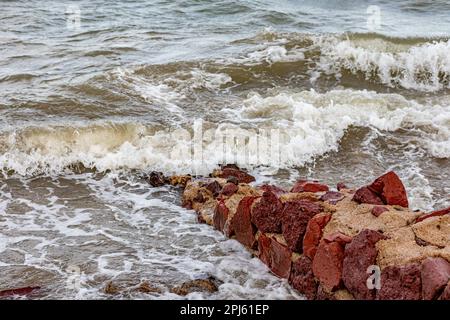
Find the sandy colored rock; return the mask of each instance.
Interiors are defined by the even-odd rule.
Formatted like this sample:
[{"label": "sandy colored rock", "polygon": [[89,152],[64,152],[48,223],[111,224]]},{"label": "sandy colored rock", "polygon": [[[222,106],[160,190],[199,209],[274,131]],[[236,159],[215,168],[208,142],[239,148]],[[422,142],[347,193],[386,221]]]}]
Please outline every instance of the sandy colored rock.
[{"label": "sandy colored rock", "polygon": [[442,216],[431,217],[427,219],[417,223],[412,226],[414,232],[416,236],[425,241],[431,244],[439,247],[443,247],[450,246],[450,215],[444,215]]}]

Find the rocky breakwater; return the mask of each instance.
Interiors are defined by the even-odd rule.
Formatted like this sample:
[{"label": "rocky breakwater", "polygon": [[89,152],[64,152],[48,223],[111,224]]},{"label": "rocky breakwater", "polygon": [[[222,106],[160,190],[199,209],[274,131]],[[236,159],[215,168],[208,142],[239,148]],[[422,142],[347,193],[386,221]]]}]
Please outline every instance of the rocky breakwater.
[{"label": "rocky breakwater", "polygon": [[264,262],[275,275],[287,279],[291,285],[309,299],[397,299],[426,300],[433,299],[450,300],[450,208],[430,213],[409,210],[405,187],[395,172],[388,172],[369,185],[353,190],[340,183],[334,191],[327,186],[316,181],[300,180],[288,191],[272,185],[250,186],[255,179],[244,171],[234,166],[226,166],[213,172],[210,178],[198,178],[187,182],[183,195],[183,206],[196,211],[199,221],[209,224],[243,244]]}]

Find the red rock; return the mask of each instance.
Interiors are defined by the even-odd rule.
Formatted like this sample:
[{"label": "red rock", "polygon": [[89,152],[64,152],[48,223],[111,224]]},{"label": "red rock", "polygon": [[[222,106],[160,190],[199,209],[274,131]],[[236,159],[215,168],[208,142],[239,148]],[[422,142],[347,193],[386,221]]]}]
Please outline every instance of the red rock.
[{"label": "red rock", "polygon": [[214,213],[213,220],[214,228],[223,232],[225,224],[228,218],[229,213],[229,209],[227,208],[223,199],[218,199]]},{"label": "red rock", "polygon": [[372,208],[371,213],[373,215],[376,217],[378,217],[383,213],[390,210],[385,207],[381,206],[376,206]]},{"label": "red rock", "polygon": [[402,182],[396,173],[391,171],[376,179],[372,184],[368,186],[371,190],[378,194],[385,204],[392,205],[397,205],[408,208],[408,201],[406,191],[404,186]]},{"label": "red rock", "polygon": [[0,297],[8,297],[18,295],[27,295],[35,291],[40,289],[40,287],[36,286],[34,287],[29,287],[17,288],[5,290],[0,291]]},{"label": "red rock", "polygon": [[351,237],[346,235],[339,232],[335,232],[337,233],[330,234],[323,238],[324,241],[328,243],[333,242],[338,242],[341,246],[345,247],[346,244],[351,242],[352,240],[352,238]]},{"label": "red rock", "polygon": [[251,207],[253,203],[258,197],[248,196],[250,197],[245,197],[240,201],[235,214],[232,219],[231,223],[237,240],[244,245],[250,248],[255,248],[256,244],[255,234],[257,230],[255,226],[251,223]]},{"label": "red rock", "polygon": [[227,167],[223,169],[222,169],[220,173],[219,172],[218,177],[222,178],[227,179],[231,177],[235,177],[239,182],[240,183],[250,183],[256,180],[255,179],[255,178],[244,171],[234,168]]},{"label": "red rock", "polygon": [[285,202],[281,220],[282,222],[282,233],[288,245],[289,249],[295,252],[302,252],[303,239],[309,220],[314,216],[322,211],[322,207],[317,203],[306,200],[297,200]]},{"label": "red rock", "polygon": [[326,185],[318,183],[317,181],[300,180],[295,183],[295,184],[291,190],[291,192],[295,193],[306,192],[316,192],[327,191],[330,189]]},{"label": "red rock", "polygon": [[226,184],[225,184],[220,193],[221,196],[229,197],[238,191],[238,187],[236,184],[232,183],[228,183]]},{"label": "red rock", "polygon": [[415,220],[416,224],[418,222],[420,222],[428,218],[438,216],[442,216],[448,214],[450,214],[450,207],[445,209],[444,209],[425,214],[419,217]]},{"label": "red rock", "polygon": [[422,262],[421,269],[422,291],[422,296],[424,300],[428,300],[437,299],[443,291],[447,285],[450,279],[450,263],[446,260],[442,258],[438,257],[429,257]]},{"label": "red rock", "polygon": [[350,243],[345,246],[345,257],[343,263],[343,282],[348,291],[357,299],[362,300],[373,300],[376,294],[375,289],[369,289],[367,286],[367,281],[370,275],[366,272],[370,266],[376,265],[377,253],[376,244],[379,240],[386,239],[386,237],[377,231],[365,229],[355,236]]},{"label": "red rock", "polygon": [[292,253],[288,248],[271,237],[266,236],[265,234],[261,234],[258,239],[258,244],[259,256],[262,261],[267,265],[274,274],[282,278],[288,278],[290,273],[291,265],[291,257]]},{"label": "red rock", "polygon": [[303,241],[303,255],[310,258],[312,260],[315,255],[322,236],[322,231],[331,218],[331,214],[327,214],[325,215],[317,215],[310,219],[307,226]]},{"label": "red rock", "polygon": [[322,240],[319,245],[315,256],[313,262],[312,269],[315,276],[320,282],[325,289],[330,292],[337,289],[341,286],[342,280],[342,265],[344,257],[344,248],[337,242],[332,242],[328,243]]},{"label": "red rock", "polygon": [[263,185],[259,188],[263,191],[271,192],[277,196],[278,197],[279,197],[283,194],[287,193],[288,192],[283,189],[276,186],[270,185],[265,184],[267,185]]},{"label": "red rock", "polygon": [[334,191],[329,191],[320,197],[321,202],[322,201],[328,201],[332,204],[335,204],[340,201],[344,199],[344,195],[342,193]]},{"label": "red rock", "polygon": [[340,191],[343,189],[348,189],[348,187],[343,183],[341,182],[337,184],[337,190]]},{"label": "red rock", "polygon": [[439,300],[450,300],[450,281],[444,290],[442,294],[439,298]]},{"label": "red rock", "polygon": [[383,269],[381,275],[381,289],[377,293],[376,300],[421,300],[421,269],[419,264],[410,264],[402,267],[393,266],[389,266]]},{"label": "red rock", "polygon": [[384,203],[378,195],[373,191],[366,186],[362,187],[356,191],[354,195],[352,200],[358,203],[364,203],[378,205],[383,205]]},{"label": "red rock", "polygon": [[211,192],[214,198],[215,198],[219,195],[220,191],[222,188],[220,184],[216,181],[214,180],[206,185],[205,188]]},{"label": "red rock", "polygon": [[312,261],[308,257],[302,256],[292,264],[291,272],[289,278],[289,282],[293,288],[297,290],[301,293],[305,295],[308,299],[313,300],[316,298],[317,286],[314,275],[312,271]]},{"label": "red rock", "polygon": [[283,205],[276,195],[274,193],[265,191],[262,196],[262,197],[257,200],[253,206],[251,213],[252,217],[252,221],[259,230],[264,233],[281,233],[281,218],[283,209]]}]

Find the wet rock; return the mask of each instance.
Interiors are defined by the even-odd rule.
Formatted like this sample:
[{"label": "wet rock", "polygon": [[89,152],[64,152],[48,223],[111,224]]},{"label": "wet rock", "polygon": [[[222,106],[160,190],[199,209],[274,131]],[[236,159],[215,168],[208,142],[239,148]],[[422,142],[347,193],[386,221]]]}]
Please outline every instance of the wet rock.
[{"label": "wet rock", "polygon": [[329,292],[336,290],[341,286],[342,280],[342,268],[344,256],[344,249],[342,245],[337,242],[331,242],[321,241],[317,249],[313,262],[312,269],[315,276],[320,282],[323,287]]},{"label": "wet rock", "polygon": [[421,300],[421,269],[419,264],[410,264],[402,267],[394,266],[389,266],[383,269],[381,275],[381,288],[377,293],[376,299],[381,300]]},{"label": "wet rock", "polygon": [[340,182],[337,184],[337,190],[340,191],[343,189],[348,189],[348,188],[344,183]]},{"label": "wet rock", "polygon": [[382,199],[385,204],[392,205],[398,205],[407,208],[408,206],[408,201],[406,191],[404,186],[402,182],[396,173],[391,171],[376,179],[368,188],[373,191]]},{"label": "wet rock", "polygon": [[148,293],[159,293],[163,292],[158,288],[153,286],[147,281],[143,281],[137,286],[135,290],[139,292],[150,294]]},{"label": "wet rock", "polygon": [[288,278],[290,273],[291,265],[291,257],[292,253],[286,246],[278,242],[275,238],[261,234],[258,239],[258,246],[259,256],[261,260],[267,265],[274,274],[282,278]]},{"label": "wet rock", "polygon": [[354,195],[352,200],[358,203],[364,203],[378,205],[383,205],[384,203],[378,195],[373,191],[366,186],[362,187],[356,191]]},{"label": "wet rock", "polygon": [[154,171],[150,173],[147,180],[152,187],[158,187],[162,186],[166,184],[166,179],[163,174],[162,172],[158,172]]},{"label": "wet rock", "polygon": [[282,233],[288,245],[289,249],[295,252],[302,252],[303,240],[309,220],[314,216],[322,211],[322,207],[317,203],[306,200],[300,200],[298,201],[292,201],[286,202],[281,216],[282,228]]},{"label": "wet rock", "polygon": [[385,207],[381,206],[376,206],[372,208],[371,213],[373,215],[376,217],[378,217],[383,213],[390,210]]},{"label": "wet rock", "polygon": [[312,259],[313,259],[316,253],[319,244],[322,237],[322,231],[331,218],[331,214],[321,214],[315,216],[309,220],[305,233],[303,241],[303,255]]},{"label": "wet rock", "polygon": [[236,184],[232,183],[228,182],[230,183],[225,184],[222,189],[220,193],[221,196],[229,197],[238,191],[238,187]]},{"label": "wet rock", "polygon": [[444,209],[425,214],[417,218],[415,222],[417,223],[422,221],[428,218],[433,217],[447,215],[445,214],[450,214],[450,207],[445,209]]},{"label": "wet rock", "polygon": [[313,192],[313,193],[317,192],[328,191],[329,189],[327,185],[321,184],[316,181],[302,180],[298,180],[295,184],[291,190],[292,193],[309,192]]},{"label": "wet rock", "polygon": [[251,208],[254,201],[259,197],[248,196],[250,197],[245,197],[240,201],[235,214],[231,220],[231,224],[235,234],[236,240],[248,247],[254,249],[257,243],[256,244],[255,234],[257,230],[251,221]]},{"label": "wet rock", "polygon": [[38,286],[30,287],[32,286],[28,287],[24,287],[11,289],[5,290],[1,290],[0,293],[0,297],[5,297],[18,296],[16,295],[23,296],[28,295],[36,291],[42,289]]},{"label": "wet rock", "polygon": [[251,214],[252,216],[252,221],[259,230],[264,233],[281,233],[281,218],[283,209],[283,205],[276,195],[273,193],[267,191],[263,193],[262,197],[257,200],[253,206]]},{"label": "wet rock", "polygon": [[447,285],[450,279],[450,263],[444,259],[439,257],[431,257],[424,260],[421,266],[422,293],[423,299],[428,300],[437,299]]},{"label": "wet rock", "polygon": [[107,294],[114,295],[120,293],[120,288],[115,285],[112,281],[109,281],[106,285],[104,289],[104,292]]},{"label": "wet rock", "polygon": [[287,193],[288,192],[283,189],[276,186],[270,185],[265,184],[267,185],[261,185],[260,189],[265,192],[271,192],[279,198],[282,195]]},{"label": "wet rock", "polygon": [[289,278],[289,282],[292,286],[295,289],[306,296],[308,299],[313,300],[316,298],[317,286],[314,275],[312,271],[312,260],[305,256],[301,256],[300,258],[295,261],[292,265],[291,272]]},{"label": "wet rock", "polygon": [[376,294],[375,289],[369,289],[367,285],[367,280],[370,276],[367,272],[368,266],[376,265],[377,253],[376,244],[379,240],[386,239],[386,237],[380,233],[376,231],[366,229],[362,231],[352,239],[352,240],[345,248],[345,257],[343,263],[343,282],[345,286],[353,295],[356,299],[365,300],[373,300]]},{"label": "wet rock", "polygon": [[255,178],[244,171],[235,167],[225,167],[220,170],[215,171],[213,172],[213,176],[226,179],[233,177],[240,183],[250,183],[255,181]]},{"label": "wet rock", "polygon": [[328,201],[332,204],[335,204],[340,201],[344,199],[344,195],[342,193],[334,191],[328,191],[323,195],[321,196],[320,200],[323,201]]},{"label": "wet rock", "polygon": [[192,177],[189,175],[182,175],[180,176],[172,176],[168,178],[168,182],[173,186],[178,186],[185,187],[190,180],[191,182]]},{"label": "wet rock", "polygon": [[205,188],[210,191],[214,198],[216,198],[219,194],[222,188],[220,184],[216,181],[214,180],[206,185]]},{"label": "wet rock", "polygon": [[224,200],[222,199],[218,199],[213,218],[213,224],[215,228],[216,229],[220,231],[224,231],[224,227],[229,215],[229,210],[225,204]]},{"label": "wet rock", "polygon": [[185,296],[190,293],[195,292],[206,292],[213,293],[218,291],[218,287],[213,278],[210,278],[206,279],[198,279],[185,282],[180,286],[175,287],[171,289],[171,292],[181,296]]}]

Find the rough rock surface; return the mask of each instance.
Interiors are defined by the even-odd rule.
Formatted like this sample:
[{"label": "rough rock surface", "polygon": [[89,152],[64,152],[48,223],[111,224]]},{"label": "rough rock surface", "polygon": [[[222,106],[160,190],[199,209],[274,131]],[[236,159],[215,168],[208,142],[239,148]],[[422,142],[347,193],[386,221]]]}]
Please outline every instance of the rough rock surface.
[{"label": "rough rock surface", "polygon": [[422,293],[422,297],[426,300],[430,300],[438,298],[445,288],[450,280],[450,263],[444,259],[439,257],[435,258],[430,257],[424,260],[421,267]]},{"label": "rough rock surface", "polygon": [[331,213],[325,213],[323,214],[319,214],[310,219],[307,226],[304,237],[303,242],[303,254],[311,259],[313,259],[317,251],[318,246],[322,237],[322,230],[325,226],[331,219]]},{"label": "rough rock surface", "polygon": [[236,214],[232,217],[232,226],[234,230],[236,239],[241,243],[249,248],[255,248],[256,242],[255,236],[257,229],[251,221],[251,207],[254,202],[258,197],[253,196],[249,196],[243,198],[240,202],[237,208]]},{"label": "rough rock surface", "polygon": [[407,208],[408,206],[408,201],[406,191],[404,186],[402,182],[396,173],[391,171],[377,178],[369,187],[373,191],[378,194],[385,204],[392,205],[398,205]]},{"label": "rough rock surface", "polygon": [[343,261],[343,281],[345,286],[353,295],[357,299],[373,300],[376,293],[374,289],[370,290],[367,285],[367,279],[370,277],[367,271],[369,267],[376,264],[377,253],[376,244],[378,241],[386,238],[381,233],[371,230],[364,230],[353,238],[350,244],[345,247],[345,257]]},{"label": "rough rock surface", "polygon": [[421,300],[421,269],[419,264],[410,264],[402,267],[390,266],[382,270],[381,277],[381,289],[377,291],[376,299],[381,300]]},{"label": "rough rock surface", "polygon": [[262,195],[262,197],[257,200],[253,206],[252,211],[252,221],[261,232],[268,233],[279,233],[281,230],[281,218],[283,210],[283,205],[282,203],[275,194],[269,191],[265,191]]},{"label": "rough rock surface", "polygon": [[368,187],[367,186],[363,187],[362,187],[356,191],[352,200],[358,203],[364,203],[378,205],[383,205],[384,203],[380,197],[373,191]]},{"label": "rough rock surface", "polygon": [[270,269],[274,274],[282,278],[288,278],[290,273],[291,265],[291,260],[292,252],[280,241],[273,235],[261,234],[258,238],[258,246],[260,258]]},{"label": "rough rock surface", "polygon": [[305,256],[302,256],[298,259],[292,263],[291,273],[289,277],[289,283],[297,290],[303,293],[308,299],[313,300],[315,299],[317,290],[317,284],[314,275],[312,271],[312,260]]},{"label": "rough rock surface", "polygon": [[300,200],[298,201],[294,201],[286,202],[281,216],[282,228],[282,233],[288,245],[289,249],[295,252],[302,252],[303,239],[309,220],[314,216],[322,211],[322,206],[317,203],[306,200]]},{"label": "rough rock surface", "polygon": [[327,191],[325,194],[320,197],[320,200],[323,201],[327,201],[331,203],[331,204],[335,204],[343,199],[344,199],[344,195],[342,193],[334,191]]},{"label": "rough rock surface", "polygon": [[292,193],[309,192],[314,192],[312,193],[318,192],[327,191],[330,189],[326,185],[318,183],[317,181],[300,180],[295,183],[295,184],[291,190]]},{"label": "rough rock surface", "polygon": [[344,255],[344,248],[339,242],[331,242],[321,241],[318,248],[313,261],[312,269],[315,276],[326,290],[330,292],[336,290],[341,286],[342,278],[342,270]]},{"label": "rough rock surface", "polygon": [[222,169],[214,172],[213,171],[213,176],[221,178],[228,179],[231,177],[235,177],[238,181],[240,183],[250,183],[255,181],[255,178],[244,171],[236,167],[226,167]]},{"label": "rough rock surface", "polygon": [[373,207],[371,211],[372,215],[375,215],[373,216],[378,217],[383,213],[390,210],[383,206],[376,206],[374,207]]}]

